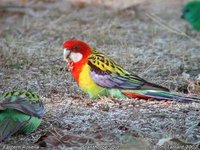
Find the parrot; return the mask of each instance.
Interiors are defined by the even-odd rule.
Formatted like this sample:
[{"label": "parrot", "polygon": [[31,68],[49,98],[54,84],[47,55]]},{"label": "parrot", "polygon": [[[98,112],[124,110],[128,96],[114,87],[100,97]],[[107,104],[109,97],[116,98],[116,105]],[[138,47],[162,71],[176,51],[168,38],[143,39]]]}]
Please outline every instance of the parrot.
[{"label": "parrot", "polygon": [[200,1],[190,1],[192,2],[188,2],[187,5],[186,3],[182,10],[182,14],[181,18],[182,18],[189,22],[193,29],[199,31],[200,31]]},{"label": "parrot", "polygon": [[12,91],[8,91],[3,93],[0,97],[0,143],[4,142],[6,140],[16,133],[22,133],[27,134],[32,132],[36,130],[41,123],[42,119],[44,115],[44,106],[39,95],[29,91],[25,91],[13,90]]},{"label": "parrot", "polygon": [[86,43],[80,40],[72,39],[64,42],[63,47],[64,53],[63,51],[64,59],[67,64],[67,69],[72,75],[79,86],[84,92],[88,94],[90,98],[95,99],[103,96],[107,97],[116,98],[133,98],[148,99],[153,98],[159,100],[167,100],[185,102],[200,102],[200,100],[197,98],[184,97],[171,93],[168,88],[149,82],[143,79],[137,75],[129,72],[123,68],[110,58],[102,53],[92,48]]}]

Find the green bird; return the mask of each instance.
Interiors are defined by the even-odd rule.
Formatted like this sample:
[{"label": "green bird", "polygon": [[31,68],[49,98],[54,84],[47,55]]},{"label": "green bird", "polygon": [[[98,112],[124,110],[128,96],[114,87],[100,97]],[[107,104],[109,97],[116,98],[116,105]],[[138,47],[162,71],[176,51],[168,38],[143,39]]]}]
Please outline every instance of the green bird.
[{"label": "green bird", "polygon": [[11,136],[16,133],[23,133],[27,134],[32,132],[36,130],[41,123],[42,119],[44,115],[44,106],[40,98],[40,96],[29,91],[17,91],[16,90],[12,91],[3,93],[0,97],[0,143],[4,141]]},{"label": "green bird", "polygon": [[182,18],[189,22],[193,29],[198,30],[196,31],[200,31],[200,1],[192,1],[190,2],[189,2],[184,6],[182,10],[182,14],[181,18]]}]

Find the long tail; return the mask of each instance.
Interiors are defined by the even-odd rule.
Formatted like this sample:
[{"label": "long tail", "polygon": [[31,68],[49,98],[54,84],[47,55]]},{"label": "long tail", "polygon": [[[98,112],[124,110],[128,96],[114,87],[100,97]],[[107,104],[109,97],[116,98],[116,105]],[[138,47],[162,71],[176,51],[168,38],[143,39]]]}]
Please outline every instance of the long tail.
[{"label": "long tail", "polygon": [[200,98],[198,99],[199,98],[186,97],[174,94],[169,92],[153,90],[130,90],[128,91],[123,91],[122,93],[131,98],[137,98],[146,99],[153,98],[159,100],[165,100],[176,101],[183,102],[187,103],[194,102],[200,103]]},{"label": "long tail", "polygon": [[26,121],[22,122],[17,121],[12,119],[6,119],[0,122],[0,143],[4,141],[17,132],[26,124],[28,123]]}]

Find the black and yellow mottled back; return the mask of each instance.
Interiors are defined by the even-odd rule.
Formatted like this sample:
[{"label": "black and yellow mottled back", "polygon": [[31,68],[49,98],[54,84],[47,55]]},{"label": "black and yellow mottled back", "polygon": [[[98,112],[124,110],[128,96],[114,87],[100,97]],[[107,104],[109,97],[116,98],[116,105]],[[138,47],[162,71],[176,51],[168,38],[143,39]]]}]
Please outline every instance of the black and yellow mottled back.
[{"label": "black and yellow mottled back", "polygon": [[89,65],[94,67],[95,69],[95,67],[99,69],[103,72],[103,71],[115,73],[120,75],[123,76],[129,75],[129,73],[116,63],[108,57],[102,53],[99,52],[95,50],[94,49],[92,55],[90,55],[89,60]]},{"label": "black and yellow mottled back", "polygon": [[102,53],[99,52],[95,50],[93,50],[92,54],[89,56],[88,61],[88,65],[90,66],[91,70],[90,74],[95,83],[105,88],[110,88],[129,89],[133,89],[131,90],[140,89],[157,89],[161,90],[168,91],[168,89],[158,85],[151,83],[150,83],[145,80],[134,74],[129,73],[129,72],[116,63],[111,59]]},{"label": "black and yellow mottled back", "polygon": [[12,90],[14,91],[10,91],[3,93],[0,99],[0,110],[4,110],[8,108],[15,109],[22,112],[26,114],[32,115],[40,118],[43,117],[44,113],[44,106],[39,95],[34,93],[30,91],[24,91]]},{"label": "black and yellow mottled back", "polygon": [[37,100],[35,101],[40,100],[40,96],[39,95],[29,91],[24,91],[12,90],[14,91],[9,91],[2,94],[2,97],[5,98],[9,98],[14,96],[17,97],[21,97],[26,98],[30,100]]}]

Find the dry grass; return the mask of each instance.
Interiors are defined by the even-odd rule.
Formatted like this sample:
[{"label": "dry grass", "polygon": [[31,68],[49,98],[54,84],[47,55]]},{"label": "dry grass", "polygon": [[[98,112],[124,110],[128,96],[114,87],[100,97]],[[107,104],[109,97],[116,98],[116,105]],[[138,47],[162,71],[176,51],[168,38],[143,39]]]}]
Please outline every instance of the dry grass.
[{"label": "dry grass", "polygon": [[[38,144],[33,144],[38,140],[40,136],[47,133],[62,132],[61,136],[72,135],[78,136],[77,138],[85,137],[91,139],[90,143],[100,146],[96,149],[101,149],[101,145],[114,146],[115,149],[125,149],[125,147],[140,149],[146,149],[143,147],[149,147],[149,149],[161,149],[157,144],[159,139],[168,138],[177,138],[190,143],[200,142],[200,129],[197,125],[200,121],[199,113],[200,109],[200,104],[186,104],[171,102],[161,102],[154,100],[144,101],[146,100],[128,99],[118,100],[105,98],[92,102],[78,87],[71,76],[66,70],[62,55],[62,43],[67,40],[73,37],[86,41],[93,47],[97,48],[117,61],[127,69],[138,74],[148,80],[162,85],[174,90],[181,92],[187,90],[189,79],[193,83],[197,82],[197,77],[200,73],[200,47],[185,36],[171,32],[164,27],[148,18],[143,11],[137,10],[136,15],[131,15],[133,10],[122,11],[118,12],[108,8],[94,7],[87,7],[80,9],[71,7],[67,2],[63,1],[58,2],[51,0],[50,2],[46,1],[32,1],[28,2],[29,9],[20,9],[20,13],[11,13],[6,12],[1,14],[0,21],[1,26],[0,31],[0,93],[13,89],[28,89],[36,92],[43,96],[43,100],[46,108],[46,114],[43,123],[36,132],[29,135],[20,135],[13,137],[3,145],[9,146],[26,145],[32,143],[34,149],[38,148]],[[191,39],[200,40],[200,34],[194,31],[189,30],[184,26],[185,22],[180,19],[180,15],[181,3],[174,5],[161,5],[165,10],[164,12],[156,8],[156,5],[151,4],[148,8],[149,12],[157,15],[170,26],[184,32],[188,32]],[[66,147],[84,149],[85,144],[78,141],[74,142],[69,140],[68,143],[62,141],[60,145],[60,149],[66,149]],[[190,76],[187,81],[182,74],[183,72]],[[199,94],[199,90],[189,89],[194,93]],[[181,143],[174,140],[171,144]],[[100,134],[102,136],[95,137]]]}]

